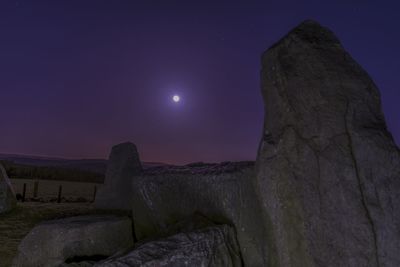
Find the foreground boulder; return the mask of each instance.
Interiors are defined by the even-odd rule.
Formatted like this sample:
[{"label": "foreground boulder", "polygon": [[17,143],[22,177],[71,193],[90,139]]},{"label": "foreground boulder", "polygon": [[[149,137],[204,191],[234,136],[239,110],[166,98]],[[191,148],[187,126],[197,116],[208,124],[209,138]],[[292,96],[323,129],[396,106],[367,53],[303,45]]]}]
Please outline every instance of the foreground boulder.
[{"label": "foreground boulder", "polygon": [[264,225],[268,226],[268,266],[300,267],[305,266],[400,266],[400,153],[387,129],[381,107],[378,89],[365,71],[351,58],[331,31],[312,21],[308,21],[301,24],[275,45],[265,52],[262,59],[262,89],[266,110],[263,139],[260,146],[257,162],[256,188],[263,207]]},{"label": "foreground boulder", "polygon": [[0,163],[0,214],[11,210],[16,206],[16,199],[14,191],[10,181],[4,168]]},{"label": "foreground boulder", "polygon": [[108,162],[104,185],[100,188],[95,200],[95,204],[96,208],[109,209],[131,210],[132,182],[135,176],[141,172],[142,168],[136,146],[133,144],[128,142],[113,146]]},{"label": "foreground boulder", "polygon": [[240,162],[238,163],[208,164],[195,164],[179,167],[161,167],[148,170],[134,180],[133,185],[133,204],[132,208],[135,233],[139,240],[150,237],[166,235],[173,224],[190,216],[197,212],[202,214],[212,221],[221,224],[229,224],[235,227],[240,248],[244,262],[248,266],[263,266],[264,233],[261,224],[261,211],[251,184],[254,174],[254,162]]},{"label": "foreground boulder", "polygon": [[232,227],[225,225],[220,226],[213,226],[191,232],[183,232],[161,240],[151,241],[139,246],[129,253],[125,255],[108,259],[93,266],[97,267],[132,267],[153,266],[176,267],[185,266],[234,267],[238,267],[242,266],[238,245],[236,240],[235,231]]},{"label": "foreground boulder", "polygon": [[49,267],[60,266],[66,263],[74,265],[74,261],[81,261],[81,259],[94,260],[104,259],[112,255],[117,252],[131,248],[133,244],[132,224],[130,219],[126,217],[120,217],[109,215],[94,215],[92,216],[79,216],[45,222],[38,225],[23,239],[18,248],[18,253],[12,265],[16,267],[31,267],[44,266]]}]

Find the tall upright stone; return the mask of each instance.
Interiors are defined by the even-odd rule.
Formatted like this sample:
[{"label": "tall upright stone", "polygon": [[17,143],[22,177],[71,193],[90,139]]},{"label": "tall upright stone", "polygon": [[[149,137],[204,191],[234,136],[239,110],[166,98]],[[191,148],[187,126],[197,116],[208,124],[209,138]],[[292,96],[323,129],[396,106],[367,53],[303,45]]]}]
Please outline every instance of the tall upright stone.
[{"label": "tall upright stone", "polygon": [[267,241],[269,245],[268,256],[269,266],[301,267],[306,266],[382,266],[389,267],[400,266],[400,153],[387,129],[382,111],[378,89],[367,73],[354,61],[331,31],[312,21],[306,21],[265,52],[262,58],[262,89],[265,105],[265,119],[263,137],[259,149],[257,162],[256,189],[263,208],[263,220],[268,229]]},{"label": "tall upright stone", "polygon": [[135,176],[141,173],[142,168],[137,149],[133,143],[127,142],[125,143],[119,144],[113,147],[108,161],[107,171],[106,172],[104,185],[100,188],[95,200],[95,204],[96,208],[109,209],[131,210],[132,192],[132,183]]},{"label": "tall upright stone", "polygon": [[6,172],[6,171],[2,165],[0,163],[0,214],[11,210],[16,206],[16,199],[14,191],[11,183]]}]

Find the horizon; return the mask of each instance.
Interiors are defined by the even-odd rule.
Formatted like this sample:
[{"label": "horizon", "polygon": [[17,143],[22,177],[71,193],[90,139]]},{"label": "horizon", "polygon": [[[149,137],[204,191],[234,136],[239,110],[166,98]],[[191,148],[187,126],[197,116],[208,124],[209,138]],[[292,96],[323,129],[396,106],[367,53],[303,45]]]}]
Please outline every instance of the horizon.
[{"label": "horizon", "polygon": [[338,37],[347,51],[371,76],[380,90],[385,119],[396,143],[400,143],[400,107],[397,103],[400,97],[400,76],[396,74],[400,68],[400,38],[396,23],[399,4],[359,3],[317,3],[307,0],[300,4],[292,0],[273,3],[262,1],[233,3],[224,1],[214,3],[174,1],[168,3],[140,1],[121,1],[117,3],[108,1],[44,1],[37,3],[26,1],[7,1],[0,4],[0,26],[3,30],[3,41],[0,45],[1,67],[0,83],[5,101],[0,107],[0,122],[4,125],[0,145],[0,153],[68,159],[107,159],[113,145],[129,140],[137,146],[142,161],[183,165],[194,162],[255,161],[262,131],[264,111],[259,78],[261,54],[274,44],[302,21],[311,19],[332,30]]},{"label": "horizon", "polygon": [[[39,160],[46,160],[53,161],[51,160],[58,161],[56,160],[76,161],[95,160],[95,161],[99,160],[103,161],[107,161],[109,160],[108,156],[107,158],[69,158],[53,156],[39,155],[20,154],[8,153],[4,153],[0,152],[0,157],[6,157],[8,156],[10,157],[23,158]],[[218,164],[228,162],[254,162],[254,160],[229,161],[220,161],[212,162],[202,161],[198,161],[190,162],[182,164],[176,164],[168,162],[152,161],[145,161],[141,160],[142,163],[149,164],[149,163],[156,164],[161,164],[178,166],[182,166],[195,163],[214,164]],[[1,162],[1,158],[0,159]]]}]

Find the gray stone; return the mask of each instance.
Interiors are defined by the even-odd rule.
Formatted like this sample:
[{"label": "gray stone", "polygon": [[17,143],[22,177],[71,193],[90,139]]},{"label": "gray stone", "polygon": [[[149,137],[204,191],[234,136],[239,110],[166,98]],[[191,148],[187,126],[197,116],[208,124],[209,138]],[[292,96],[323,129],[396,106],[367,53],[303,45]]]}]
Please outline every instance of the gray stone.
[{"label": "gray stone", "polygon": [[100,187],[95,201],[95,207],[103,209],[110,209],[131,210],[131,201],[132,189],[131,185],[134,177],[142,171],[142,168],[136,146],[133,144],[128,142],[113,146],[108,162],[104,185]]},{"label": "gray stone", "polygon": [[43,222],[32,229],[30,233],[22,240],[18,248],[18,253],[13,262],[13,267],[35,267],[40,266],[46,267],[63,266],[64,263],[71,263],[71,266],[78,266],[79,262],[74,265],[74,259],[81,258],[106,258],[113,255],[118,251],[130,249],[133,245],[132,221],[127,217],[120,217],[109,215],[94,215],[90,216],[79,216],[62,219]]},{"label": "gray stone", "polygon": [[256,190],[263,207],[263,221],[267,227],[268,255],[268,266],[300,267],[305,266],[384,266],[391,267],[400,266],[400,153],[387,129],[381,107],[378,89],[366,72],[351,58],[331,31],[312,21],[306,21],[265,52],[262,59],[262,90],[266,109],[263,139],[260,145],[257,162]]},{"label": "gray stone", "polygon": [[2,165],[0,163],[0,214],[12,210],[16,205],[16,199],[14,191],[11,183],[6,172],[6,171]]},{"label": "gray stone", "polygon": [[158,266],[173,267],[193,266],[228,267],[237,267],[242,266],[239,249],[236,240],[235,231],[232,227],[225,225],[220,226],[212,226],[191,232],[180,233],[173,236],[155,241],[150,241],[139,246],[132,251],[125,255],[117,257],[113,257],[102,262],[95,264],[96,267],[154,267]]},{"label": "gray stone", "polygon": [[244,262],[248,266],[264,266],[264,234],[261,222],[261,210],[259,206],[251,183],[254,179],[254,162],[240,162],[238,163],[208,164],[192,164],[180,167],[163,167],[150,169],[134,180],[133,185],[133,204],[132,208],[135,233],[139,240],[156,236],[163,236],[169,233],[170,226],[198,212],[215,223],[233,225],[237,233],[237,237]]}]

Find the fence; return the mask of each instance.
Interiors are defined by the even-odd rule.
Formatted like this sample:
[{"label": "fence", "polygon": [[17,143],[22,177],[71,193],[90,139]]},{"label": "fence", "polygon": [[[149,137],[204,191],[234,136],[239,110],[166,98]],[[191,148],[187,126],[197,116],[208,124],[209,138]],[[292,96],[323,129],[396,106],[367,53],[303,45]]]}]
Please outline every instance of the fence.
[{"label": "fence", "polygon": [[102,184],[92,183],[78,182],[58,181],[30,179],[10,179],[14,189],[15,193],[20,195],[24,200],[33,199],[55,199],[59,202],[63,199],[75,200],[80,199],[84,199],[88,201],[93,201],[98,188]]}]

